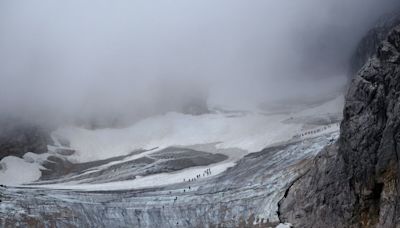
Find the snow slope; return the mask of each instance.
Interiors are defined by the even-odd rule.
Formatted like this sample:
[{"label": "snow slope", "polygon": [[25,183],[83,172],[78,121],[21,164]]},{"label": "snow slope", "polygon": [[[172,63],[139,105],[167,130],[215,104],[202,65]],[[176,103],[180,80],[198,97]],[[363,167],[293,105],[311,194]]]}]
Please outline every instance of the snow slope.
[{"label": "snow slope", "polygon": [[171,146],[186,146],[200,144],[219,143],[217,148],[237,148],[253,152],[260,150],[267,145],[290,139],[296,133],[293,133],[301,128],[301,124],[284,124],[281,121],[288,117],[282,115],[272,116],[265,116],[257,114],[250,114],[242,117],[230,118],[222,114],[209,114],[198,116],[194,116],[177,113],[169,113],[165,115],[146,119],[128,128],[120,129],[113,129],[89,130],[71,127],[60,129],[55,132],[56,135],[60,135],[71,142],[71,147],[77,150],[77,153],[71,157],[80,162],[85,162],[109,158],[115,156],[126,155],[135,150],[142,149],[149,149],[157,147],[164,148]]},{"label": "snow slope", "polygon": [[[248,153],[259,151],[269,146],[290,141],[303,132],[310,131],[310,126],[301,122],[291,122],[286,120],[301,117],[313,118],[332,113],[337,113],[342,109],[343,97],[341,96],[318,106],[295,113],[270,115],[265,115],[258,113],[248,113],[234,117],[230,114],[218,113],[195,116],[176,113],[170,113],[145,119],[127,128],[119,129],[110,129],[90,130],[74,127],[66,127],[56,130],[52,135],[56,145],[50,148],[48,153],[38,157],[31,153],[27,154],[23,159],[14,157],[4,158],[1,162],[3,168],[0,171],[0,184],[21,184],[34,181],[40,178],[41,163],[58,148],[66,148],[58,143],[58,138],[69,141],[70,148],[77,152],[67,157],[71,162],[78,163],[96,161],[129,154],[140,149],[151,150],[139,154],[135,154],[127,158],[131,160],[150,155],[154,152],[173,146],[190,147],[197,145],[213,144],[215,148],[213,152],[227,154],[230,158],[224,162],[215,164],[221,167],[226,167],[222,171],[233,164]],[[145,186],[141,183],[151,183],[152,178],[161,178],[169,183],[179,179],[183,176],[190,176],[190,170],[188,169],[179,174],[166,174],[168,178],[162,178],[162,175],[135,180],[137,186]],[[336,131],[339,127],[334,127],[317,133],[320,134]],[[318,134],[308,134],[304,138],[314,137]],[[24,170],[26,174],[22,175],[16,170]]]},{"label": "snow slope", "polygon": [[69,127],[58,129],[54,134],[69,140],[73,149],[77,150],[77,153],[71,157],[79,162],[85,162],[109,158],[115,156],[126,155],[135,150],[141,149],[164,148],[171,146],[186,146],[200,144],[219,143],[217,148],[238,148],[250,152],[255,152],[264,148],[269,145],[289,140],[305,126],[301,123],[283,123],[287,118],[310,116],[319,116],[331,113],[339,113],[343,106],[343,96],[340,96],[335,99],[316,107],[310,108],[297,113],[281,115],[264,115],[256,113],[250,113],[242,116],[232,117],[222,114],[209,114],[197,116],[188,115],[177,113],[169,113],[165,115],[157,116],[146,119],[139,122],[130,127],[122,129],[110,129],[90,130],[73,127]]}]

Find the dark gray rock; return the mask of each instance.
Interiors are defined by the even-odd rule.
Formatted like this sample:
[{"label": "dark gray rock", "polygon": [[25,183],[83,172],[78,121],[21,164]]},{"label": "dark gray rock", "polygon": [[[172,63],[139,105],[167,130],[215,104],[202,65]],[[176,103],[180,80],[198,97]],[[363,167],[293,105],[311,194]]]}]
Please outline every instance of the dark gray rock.
[{"label": "dark gray rock", "polygon": [[370,30],[368,32],[360,42],[357,47],[355,52],[351,58],[350,71],[349,75],[352,76],[356,74],[365,64],[368,60],[370,58],[376,53],[379,45],[387,36],[390,30],[398,24],[400,24],[400,13],[394,13],[385,16]]},{"label": "dark gray rock", "polygon": [[344,112],[345,119],[342,124],[340,143],[340,152],[344,160],[350,176],[350,187],[355,194],[356,200],[354,211],[355,220],[363,227],[395,227],[396,224],[400,224],[398,219],[400,215],[397,208],[399,187],[397,183],[399,175],[399,164],[397,147],[400,137],[400,105],[399,101],[400,95],[400,53],[400,25],[391,31],[386,39],[380,44],[377,55],[370,59],[354,80],[348,94]]},{"label": "dark gray rock", "polygon": [[13,156],[22,157],[25,153],[29,152],[38,153],[42,153],[47,152],[47,145],[51,143],[50,135],[48,130],[35,124],[19,119],[7,117],[0,117],[0,160],[4,157],[12,155]]},{"label": "dark gray rock", "polygon": [[337,152],[339,146],[335,144],[324,149],[313,162],[310,170],[296,181],[288,188],[284,197],[279,203],[279,216],[280,220],[292,223],[296,227],[345,227],[351,217],[352,206],[354,202],[354,198],[352,193],[348,184],[347,175],[344,171],[344,164]]},{"label": "dark gray rock", "polygon": [[303,177],[297,181],[288,189],[287,193],[280,203],[280,220],[292,223],[297,227],[400,227],[400,199],[399,195],[400,159],[400,97],[400,25],[391,29],[387,36],[378,46],[377,53],[370,58],[353,80],[346,98],[343,121],[341,127],[341,135],[339,139],[337,148],[331,147],[322,152],[314,162],[314,167]]}]

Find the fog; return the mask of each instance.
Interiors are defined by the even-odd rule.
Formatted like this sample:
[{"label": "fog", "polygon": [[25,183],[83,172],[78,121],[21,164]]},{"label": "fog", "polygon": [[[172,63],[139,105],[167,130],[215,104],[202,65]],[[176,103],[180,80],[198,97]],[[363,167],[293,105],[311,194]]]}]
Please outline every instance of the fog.
[{"label": "fog", "polygon": [[182,0],[160,1],[102,1],[98,0],[62,1],[32,1],[6,0],[0,2],[0,112],[27,113],[31,115],[72,117],[84,115],[127,115],[135,119],[169,110],[177,109],[187,101],[199,97],[204,99],[217,96],[220,103],[236,101],[241,97],[245,102],[280,100],[290,98],[330,96],[345,86],[349,59],[361,37],[382,14],[389,12],[398,4],[393,0],[255,0],[251,1],[221,0],[186,1]]}]

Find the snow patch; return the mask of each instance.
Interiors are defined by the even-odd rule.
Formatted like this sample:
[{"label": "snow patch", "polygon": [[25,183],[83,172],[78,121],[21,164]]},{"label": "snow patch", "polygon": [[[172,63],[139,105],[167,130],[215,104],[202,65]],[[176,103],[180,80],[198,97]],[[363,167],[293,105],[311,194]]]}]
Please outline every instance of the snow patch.
[{"label": "snow patch", "polygon": [[278,228],[291,228],[294,226],[292,224],[288,223],[281,223],[277,226],[275,227]]},{"label": "snow patch", "polygon": [[21,184],[26,183],[32,182],[37,180],[41,177],[41,173],[40,169],[42,168],[39,164],[35,162],[33,158],[29,156],[31,153],[27,156],[27,160],[23,159],[13,156],[8,156],[3,158],[0,162],[0,184],[11,185]]}]

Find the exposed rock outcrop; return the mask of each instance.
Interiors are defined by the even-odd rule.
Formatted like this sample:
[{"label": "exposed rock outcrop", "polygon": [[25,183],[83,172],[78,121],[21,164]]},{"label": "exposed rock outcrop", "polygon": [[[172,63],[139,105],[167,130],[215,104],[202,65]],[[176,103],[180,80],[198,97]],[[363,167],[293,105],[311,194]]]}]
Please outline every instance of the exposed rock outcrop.
[{"label": "exposed rock outcrop", "polygon": [[51,141],[49,131],[35,124],[19,119],[8,117],[0,117],[0,160],[4,157],[12,155],[13,156],[22,157],[25,153],[29,152],[38,153],[42,153],[47,152],[47,146]]},{"label": "exposed rock outcrop", "polygon": [[[280,221],[290,222],[297,227],[400,227],[400,187],[399,183],[400,171],[400,44],[400,24],[391,28],[384,39],[377,45],[379,40],[378,36],[368,41],[364,40],[363,44],[370,44],[363,54],[370,55],[370,47],[377,46],[377,52],[366,63],[354,78],[346,98],[343,121],[341,127],[341,134],[337,147],[330,147],[323,151],[314,162],[315,167],[292,185],[280,203]],[[388,26],[393,25],[391,20]]]},{"label": "exposed rock outcrop", "polygon": [[354,201],[354,197],[348,184],[347,175],[344,171],[344,162],[337,154],[338,145],[335,144],[323,150],[313,162],[313,168],[307,172],[304,176],[295,181],[291,187],[287,189],[285,197],[279,203],[279,215],[281,222],[288,221],[296,227],[345,227],[352,215],[351,212]]},{"label": "exposed rock outcrop", "polygon": [[375,55],[380,43],[386,38],[391,29],[400,23],[400,13],[392,13],[382,18],[375,26],[375,27],[368,31],[368,32],[360,42],[354,54],[351,59],[350,70],[349,76],[353,76],[364,66],[371,56]]}]

